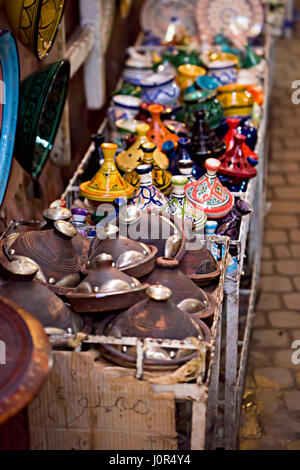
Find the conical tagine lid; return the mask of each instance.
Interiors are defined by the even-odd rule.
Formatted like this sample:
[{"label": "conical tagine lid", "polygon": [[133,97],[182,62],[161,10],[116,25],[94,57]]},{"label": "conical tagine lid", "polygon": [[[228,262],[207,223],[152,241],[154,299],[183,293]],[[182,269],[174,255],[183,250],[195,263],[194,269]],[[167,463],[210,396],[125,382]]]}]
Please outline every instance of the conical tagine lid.
[{"label": "conical tagine lid", "polygon": [[234,136],[234,145],[231,150],[227,151],[221,158],[220,156],[221,165],[219,171],[220,173],[230,177],[235,180],[241,180],[253,178],[257,175],[257,170],[248,162],[247,158],[244,153],[242,145],[245,143],[246,137],[240,134],[235,131]]},{"label": "conical tagine lid", "polygon": [[114,159],[115,154],[118,147],[116,144],[110,143],[103,143],[101,146],[104,156],[104,162],[100,169],[91,180],[80,185],[80,194],[88,199],[101,202],[109,202],[121,197],[131,197],[134,192],[134,188],[124,180],[117,169]]},{"label": "conical tagine lid", "polygon": [[231,210],[234,204],[234,197],[221,183],[217,177],[216,173],[219,171],[221,164],[217,159],[210,158],[205,161],[206,174],[196,182],[193,182],[187,185],[185,189],[187,197],[195,207],[200,206],[208,216],[208,218],[215,219],[223,217]]},{"label": "conical tagine lid", "polygon": [[221,141],[207,123],[205,119],[206,114],[204,110],[195,111],[195,117],[196,121],[192,129],[191,145],[192,153],[193,158],[197,161],[203,161],[209,157],[214,157],[216,158],[223,154],[226,150],[226,146],[224,142]]}]

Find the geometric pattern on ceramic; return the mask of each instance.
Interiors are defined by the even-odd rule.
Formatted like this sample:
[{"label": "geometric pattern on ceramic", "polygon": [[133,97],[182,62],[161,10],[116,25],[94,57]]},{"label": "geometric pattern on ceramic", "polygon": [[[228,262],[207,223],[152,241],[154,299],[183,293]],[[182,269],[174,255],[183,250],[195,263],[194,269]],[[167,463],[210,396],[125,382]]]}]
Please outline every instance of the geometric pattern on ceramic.
[{"label": "geometric pattern on ceramic", "polygon": [[140,85],[142,89],[142,101],[150,103],[163,104],[171,106],[175,106],[180,94],[180,90],[178,86],[174,80],[174,76],[170,75],[156,73],[140,81]]},{"label": "geometric pattern on ceramic", "polygon": [[243,17],[243,28],[239,30],[237,28],[237,32],[246,37],[255,37],[261,33],[264,23],[264,10],[260,0],[197,0],[196,13],[196,19],[199,31],[207,36],[211,39],[217,34],[222,32],[225,36],[230,37],[232,36],[232,26],[238,27],[237,19]]},{"label": "geometric pattern on ceramic", "polygon": [[193,183],[189,183],[185,188],[185,192],[187,197],[194,206],[195,207],[200,206],[200,210],[202,208],[209,218],[215,219],[223,217],[231,210],[234,204],[234,196],[224,187],[223,187],[216,175],[216,174],[219,169],[221,164],[217,159],[210,158],[205,161],[205,168],[207,169],[207,173],[199,180]]},{"label": "geometric pattern on ceramic", "polygon": [[143,164],[137,167],[137,173],[140,178],[140,186],[137,190],[132,200],[132,204],[138,207],[139,209],[151,211],[151,210],[163,207],[167,201],[163,193],[158,190],[152,183],[152,171],[150,165]]},{"label": "geometric pattern on ceramic", "polygon": [[0,187],[0,205],[1,205],[5,194],[11,167],[12,161],[15,138],[17,121],[19,96],[19,62],[17,44],[10,31],[6,29],[0,29],[0,78],[1,82],[0,97]]},{"label": "geometric pattern on ceramic", "polygon": [[11,27],[15,34],[25,47],[27,47],[35,56],[38,60],[43,60],[48,54],[55,41],[55,39],[64,11],[65,0],[4,0],[4,7],[7,19]]},{"label": "geometric pattern on ceramic", "polygon": [[163,38],[171,21],[172,17],[176,17],[181,23],[185,25],[189,35],[195,37],[198,33],[195,18],[195,10],[196,0],[172,0],[172,2],[161,0],[146,0],[142,7],[140,15],[140,23],[144,31],[151,31],[151,33],[160,38]]}]

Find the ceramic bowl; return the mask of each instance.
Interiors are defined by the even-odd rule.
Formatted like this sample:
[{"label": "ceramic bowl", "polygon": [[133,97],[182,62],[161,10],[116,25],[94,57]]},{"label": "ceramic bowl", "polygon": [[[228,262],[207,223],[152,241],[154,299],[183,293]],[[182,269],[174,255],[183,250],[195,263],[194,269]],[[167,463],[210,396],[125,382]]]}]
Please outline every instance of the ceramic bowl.
[{"label": "ceramic bowl", "polygon": [[157,73],[149,76],[140,81],[140,85],[143,91],[142,96],[142,100],[145,102],[161,104],[172,106],[175,106],[180,94],[180,90],[178,86],[175,82],[173,74],[165,74]]},{"label": "ceramic bowl", "polygon": [[237,73],[238,57],[232,54],[223,52],[221,53],[212,53],[208,55],[207,70],[208,68],[207,75],[219,81],[223,85],[231,84],[236,82],[237,78]]},{"label": "ceramic bowl", "polygon": [[223,107],[224,111],[224,117],[243,116],[247,116],[251,114],[254,103],[254,98],[248,90],[246,85],[234,84],[236,85],[231,85],[223,86],[218,89],[218,99],[221,103]]},{"label": "ceramic bowl", "polygon": [[19,93],[19,63],[17,45],[10,31],[6,29],[1,29],[0,32],[0,118],[0,177],[1,181],[0,190],[0,205],[2,203],[7,185],[12,161],[17,121]]},{"label": "ceramic bowl", "polygon": [[127,95],[115,95],[113,98],[113,103],[117,119],[123,118],[127,119],[132,120],[134,119],[139,110],[140,105],[142,101],[141,99],[133,96]]},{"label": "ceramic bowl", "polygon": [[70,63],[66,60],[62,60],[48,65],[32,74],[22,82],[18,124],[17,129],[15,152],[15,156],[25,171],[32,175],[33,179],[38,178],[50,154],[59,126],[67,95],[70,72]]},{"label": "ceramic bowl", "polygon": [[47,1],[43,0],[1,0],[0,5],[3,4],[6,16],[10,26],[14,33],[23,45],[27,47],[35,56],[37,59],[42,60],[47,56],[54,43],[57,32],[64,12],[65,0],[51,0]]},{"label": "ceramic bowl", "polygon": [[213,91],[220,87],[221,85],[220,81],[217,79],[207,75],[203,75],[196,78],[195,83],[197,87],[203,90],[208,91]]},{"label": "ceramic bowl", "polygon": [[190,64],[186,64],[178,67],[178,70],[177,83],[181,89],[182,95],[186,89],[190,86],[194,84],[196,78],[199,76],[205,75],[206,72],[204,68],[202,67]]}]

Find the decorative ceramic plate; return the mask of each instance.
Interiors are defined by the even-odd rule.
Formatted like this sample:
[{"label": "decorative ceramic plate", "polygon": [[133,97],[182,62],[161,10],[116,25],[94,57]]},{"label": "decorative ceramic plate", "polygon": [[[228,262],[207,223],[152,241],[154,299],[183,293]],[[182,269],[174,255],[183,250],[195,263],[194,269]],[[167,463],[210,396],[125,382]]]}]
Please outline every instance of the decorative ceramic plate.
[{"label": "decorative ceramic plate", "polygon": [[0,32],[0,206],[5,194],[11,167],[14,145],[18,112],[19,90],[19,65],[17,45],[10,31],[6,29],[1,29]]},{"label": "decorative ceramic plate", "polygon": [[166,32],[172,17],[177,17],[186,27],[188,35],[193,36],[197,35],[197,27],[195,19],[195,10],[196,0],[146,0],[141,11],[140,20],[141,25],[144,31],[150,30],[152,34],[160,38],[163,38]]},{"label": "decorative ceramic plate", "polygon": [[204,33],[212,38],[217,34],[223,32],[226,36],[239,35],[243,35],[246,37],[256,37],[261,33],[264,22],[264,12],[262,4],[260,0],[197,0],[196,17],[199,31]]},{"label": "decorative ceramic plate", "polygon": [[0,425],[25,407],[33,397],[47,376],[51,365],[51,347],[43,328],[41,324],[36,319],[23,309],[7,299],[0,297],[0,366],[1,370],[0,379]]},{"label": "decorative ceramic plate", "polygon": [[102,29],[101,33],[102,35],[103,53],[105,53],[106,52],[110,41],[113,25],[115,13],[115,0],[102,0]]}]

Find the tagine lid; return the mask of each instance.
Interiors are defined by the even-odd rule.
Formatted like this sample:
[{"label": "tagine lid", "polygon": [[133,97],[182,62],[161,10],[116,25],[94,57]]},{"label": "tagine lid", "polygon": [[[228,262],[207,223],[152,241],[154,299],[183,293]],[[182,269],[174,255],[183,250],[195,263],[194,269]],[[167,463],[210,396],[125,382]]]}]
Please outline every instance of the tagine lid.
[{"label": "tagine lid", "polygon": [[127,310],[114,319],[108,328],[109,334],[113,336],[118,335],[130,337],[173,339],[183,340],[190,337],[198,337],[201,333],[201,329],[191,316],[178,308],[172,298],[172,291],[164,285],[154,285],[148,287],[146,292],[148,297]]},{"label": "tagine lid", "polygon": [[215,174],[220,170],[221,163],[218,159],[210,158],[206,160],[204,165],[207,171],[200,180],[188,184],[185,189],[187,198],[196,208],[198,205],[202,208],[209,218],[219,218],[223,217],[231,210],[234,205],[234,197],[221,183]]},{"label": "tagine lid", "polygon": [[196,110],[194,114],[195,114],[195,122],[193,127],[191,131],[192,133],[192,141],[191,146],[193,154],[197,157],[206,158],[210,157],[214,157],[216,158],[223,154],[226,150],[226,146],[224,142],[219,139],[215,133],[207,123],[205,119],[206,114],[205,110]]},{"label": "tagine lid", "polygon": [[130,197],[134,194],[134,189],[130,184],[125,181],[117,169],[114,159],[118,146],[112,143],[103,143],[101,146],[104,156],[104,162],[100,169],[90,181],[85,182],[80,185],[80,194],[88,199],[101,202],[111,202],[120,197]]},{"label": "tagine lid", "polygon": [[257,175],[257,170],[249,163],[247,158],[244,153],[242,145],[246,142],[246,137],[240,134],[235,131],[234,136],[234,146],[221,157],[220,156],[221,165],[219,171],[220,173],[235,179],[241,180],[253,178]]}]

